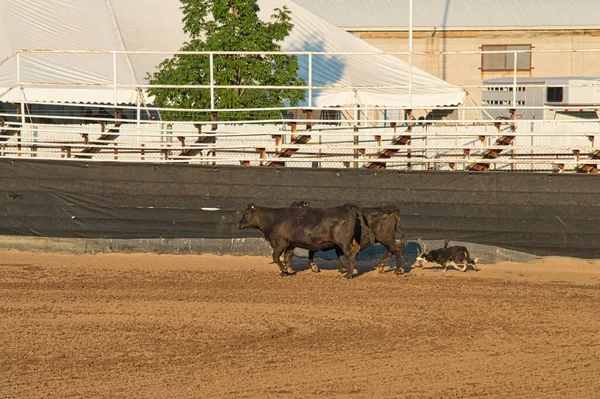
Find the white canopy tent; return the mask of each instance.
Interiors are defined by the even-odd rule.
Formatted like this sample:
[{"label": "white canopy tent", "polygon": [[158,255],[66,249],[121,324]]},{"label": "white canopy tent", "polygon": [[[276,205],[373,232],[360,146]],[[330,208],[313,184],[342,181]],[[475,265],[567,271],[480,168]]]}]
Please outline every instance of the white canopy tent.
[{"label": "white canopy tent", "polygon": [[[0,0],[0,102],[57,102],[134,103],[138,102],[138,91],[134,86],[147,84],[145,79],[168,54],[135,54],[95,52],[90,53],[22,52],[16,57],[15,52],[26,49],[136,51],[178,51],[187,38],[182,31],[180,1],[174,0]],[[354,104],[365,104],[386,107],[408,107],[410,102],[407,86],[409,82],[409,69],[407,63],[392,55],[314,54],[312,62],[312,85],[333,87],[313,90],[312,106],[330,106]],[[352,53],[382,53],[378,49],[325,21],[290,0],[260,0],[261,17],[268,19],[274,8],[286,6],[292,11],[292,21],[295,26],[291,34],[282,44],[282,51],[302,51]],[[412,73],[412,106],[424,108],[464,103],[465,92],[413,66]],[[300,75],[309,83],[308,55],[299,55]],[[113,90],[115,84],[132,86]],[[30,83],[19,87],[18,82]]]}]

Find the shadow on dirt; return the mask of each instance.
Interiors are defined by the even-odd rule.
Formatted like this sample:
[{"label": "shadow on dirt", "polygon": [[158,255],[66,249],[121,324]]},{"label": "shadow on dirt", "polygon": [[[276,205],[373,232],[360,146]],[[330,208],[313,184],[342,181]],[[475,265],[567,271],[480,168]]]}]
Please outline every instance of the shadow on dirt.
[{"label": "shadow on dirt", "polygon": [[[361,251],[357,257],[355,268],[358,272],[358,275],[368,272],[376,270],[380,259],[385,255],[386,250],[380,243]],[[334,249],[327,251],[320,251],[315,254],[314,260],[321,270],[338,270],[340,266]],[[408,242],[403,251],[403,265],[404,273],[409,273],[416,260],[417,256],[422,252],[422,248],[420,244],[416,242]],[[308,250],[296,249],[291,266],[296,272],[306,271],[310,269],[308,265]],[[389,273],[395,271],[395,257],[393,256],[386,262],[385,273]]]},{"label": "shadow on dirt", "polygon": [[[443,271],[443,267],[441,265],[432,263],[427,263],[420,267],[424,270],[438,270]],[[455,266],[450,264],[447,268],[447,271],[461,271],[462,273],[462,268],[459,266]],[[466,270],[464,271],[473,271],[477,272],[481,269],[475,269],[472,265],[468,265]]]}]

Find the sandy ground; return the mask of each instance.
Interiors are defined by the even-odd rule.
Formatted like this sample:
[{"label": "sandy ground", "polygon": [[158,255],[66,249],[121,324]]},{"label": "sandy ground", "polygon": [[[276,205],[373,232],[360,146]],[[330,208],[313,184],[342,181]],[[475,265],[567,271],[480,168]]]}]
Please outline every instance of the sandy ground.
[{"label": "sandy ground", "polygon": [[133,254],[64,255],[0,251],[0,398],[8,398],[388,398],[600,398],[600,264],[554,258],[528,264],[481,265],[482,271],[461,273],[453,269],[443,272],[437,268],[414,269],[402,276],[376,273],[373,264],[360,264],[361,275],[348,282],[335,271],[335,263],[320,261],[325,270],[317,275],[305,269],[305,259],[297,258],[293,266],[301,271],[292,277],[278,277],[277,267],[264,257],[248,257]]}]

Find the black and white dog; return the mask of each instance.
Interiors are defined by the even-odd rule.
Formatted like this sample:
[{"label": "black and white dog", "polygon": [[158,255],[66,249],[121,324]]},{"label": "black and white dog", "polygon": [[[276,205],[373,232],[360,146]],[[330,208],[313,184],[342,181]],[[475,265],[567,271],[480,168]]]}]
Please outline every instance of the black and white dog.
[{"label": "black and white dog", "polygon": [[466,247],[462,246],[451,246],[453,247],[444,248],[428,251],[427,250],[417,257],[417,265],[422,268],[424,261],[434,262],[440,264],[446,272],[448,264],[452,264],[458,269],[458,265],[462,265],[461,271],[465,272],[470,264],[476,271],[480,270],[476,266],[477,259],[472,260]]}]

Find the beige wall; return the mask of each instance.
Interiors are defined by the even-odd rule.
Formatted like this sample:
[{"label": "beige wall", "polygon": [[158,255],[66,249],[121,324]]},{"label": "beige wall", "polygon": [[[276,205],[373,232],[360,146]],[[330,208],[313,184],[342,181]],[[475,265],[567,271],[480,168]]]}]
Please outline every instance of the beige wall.
[{"label": "beige wall", "polygon": [[[461,31],[437,32],[432,37],[432,32],[413,32],[413,51],[432,53],[446,51],[452,52],[463,51],[479,51],[483,45],[531,44],[535,50],[552,50],[565,49],[569,50],[592,49],[600,49],[600,30],[525,31]],[[415,55],[413,59],[414,65],[455,85],[480,85],[484,79],[508,76],[512,76],[512,72],[481,72],[481,54],[431,54],[427,55]],[[546,77],[573,76],[600,77],[600,52],[573,52],[569,53],[532,53],[532,71],[519,72],[518,76],[527,77]],[[350,32],[384,51],[408,51],[408,32]],[[481,88],[466,88],[478,105],[481,103]],[[398,56],[407,61],[407,56]]]}]

